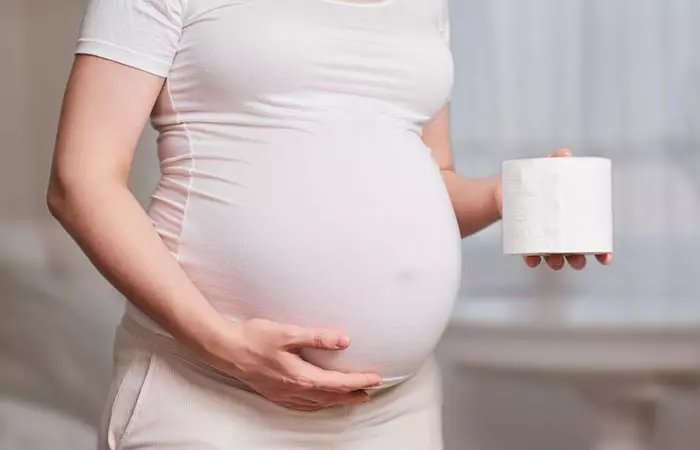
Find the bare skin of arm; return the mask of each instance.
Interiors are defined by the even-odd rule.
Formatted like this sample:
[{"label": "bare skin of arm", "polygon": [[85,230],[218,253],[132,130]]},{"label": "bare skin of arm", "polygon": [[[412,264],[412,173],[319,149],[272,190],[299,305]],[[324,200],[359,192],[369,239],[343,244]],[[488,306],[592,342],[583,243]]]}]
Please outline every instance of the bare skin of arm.
[{"label": "bare skin of arm", "polygon": [[337,404],[360,403],[368,400],[367,394],[358,390],[377,385],[382,380],[378,374],[344,374],[320,369],[305,362],[297,354],[297,349],[306,347],[340,351],[350,345],[347,336],[336,330],[313,330],[256,319],[239,323],[231,322],[218,314],[193,284],[159,237],[143,209],[127,188],[127,184],[136,145],[164,83],[163,79],[145,72],[92,56],[77,56],[65,94],[47,196],[48,208],[102,274],[131,302],[175,338],[198,353],[203,361],[240,379],[271,400],[293,409],[314,410]]}]

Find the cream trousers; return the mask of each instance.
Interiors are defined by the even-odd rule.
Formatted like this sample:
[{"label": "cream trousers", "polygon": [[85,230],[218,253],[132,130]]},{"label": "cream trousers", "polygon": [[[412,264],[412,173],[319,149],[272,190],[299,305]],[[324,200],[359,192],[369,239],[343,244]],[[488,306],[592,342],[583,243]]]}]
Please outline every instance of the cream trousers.
[{"label": "cream trousers", "polygon": [[236,381],[197,363],[171,339],[153,334],[127,319],[118,327],[115,345],[115,363],[109,398],[103,417],[99,446],[100,450],[395,450],[439,450],[443,449],[441,425],[441,382],[438,368],[433,359],[429,360],[415,376],[397,386],[376,392],[369,403],[363,405],[331,408],[317,412],[297,412],[278,406],[246,388]]}]

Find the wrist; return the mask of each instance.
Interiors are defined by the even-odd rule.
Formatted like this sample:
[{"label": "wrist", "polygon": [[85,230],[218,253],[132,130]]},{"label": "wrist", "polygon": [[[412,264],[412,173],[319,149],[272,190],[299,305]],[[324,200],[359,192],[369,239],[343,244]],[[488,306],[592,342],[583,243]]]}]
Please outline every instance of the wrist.
[{"label": "wrist", "polygon": [[491,197],[494,205],[494,210],[496,211],[498,220],[502,219],[502,180],[500,175],[493,178],[492,193]]},{"label": "wrist", "polygon": [[221,347],[221,342],[225,340],[224,336],[227,332],[230,333],[231,322],[227,319],[211,308],[204,313],[192,314],[184,318],[181,323],[186,324],[181,333],[181,339],[185,345],[191,348],[197,352],[207,354],[216,353],[217,349]]},{"label": "wrist", "polygon": [[185,343],[202,363],[218,370],[222,370],[231,375],[241,379],[241,370],[239,362],[246,360],[242,324],[231,320],[215,312],[192,326],[198,330],[189,334],[189,341]]}]

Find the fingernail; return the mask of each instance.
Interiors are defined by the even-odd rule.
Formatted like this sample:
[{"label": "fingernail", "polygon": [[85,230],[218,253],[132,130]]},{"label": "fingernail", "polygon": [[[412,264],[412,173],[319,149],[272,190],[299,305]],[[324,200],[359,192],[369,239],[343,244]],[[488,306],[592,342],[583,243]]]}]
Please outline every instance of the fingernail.
[{"label": "fingernail", "polygon": [[337,344],[338,348],[344,348],[348,346],[350,341],[349,342],[349,337],[345,336],[342,336],[338,338],[338,340]]}]

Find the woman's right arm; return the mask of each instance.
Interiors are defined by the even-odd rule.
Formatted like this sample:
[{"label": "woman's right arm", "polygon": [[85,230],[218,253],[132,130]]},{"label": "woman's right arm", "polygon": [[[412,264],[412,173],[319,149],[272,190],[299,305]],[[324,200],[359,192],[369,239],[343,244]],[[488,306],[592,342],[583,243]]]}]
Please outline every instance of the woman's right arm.
[{"label": "woman's right arm", "polygon": [[59,126],[47,199],[49,210],[70,234],[105,277],[135,305],[176,338],[192,346],[209,347],[221,325],[222,319],[195,288],[159,237],[142,208],[126,186],[136,146],[155,101],[163,85],[163,78],[92,56],[78,55],[67,85]]},{"label": "woman's right arm", "polygon": [[326,330],[311,330],[259,320],[234,324],[218,314],[194,285],[161,240],[141,206],[129,191],[127,183],[136,145],[164,82],[162,77],[95,56],[78,55],[68,82],[61,115],[47,199],[50,211],[69,233],[101,273],[138,308],[174,337],[200,354],[203,360],[245,381],[268,398],[290,407],[297,407],[289,400],[296,396],[308,397],[310,404],[325,405],[366,400],[366,396],[349,392],[375,385],[381,380],[376,374],[343,374],[319,369],[301,360],[294,350],[303,347],[337,350],[347,347],[339,333]]}]

